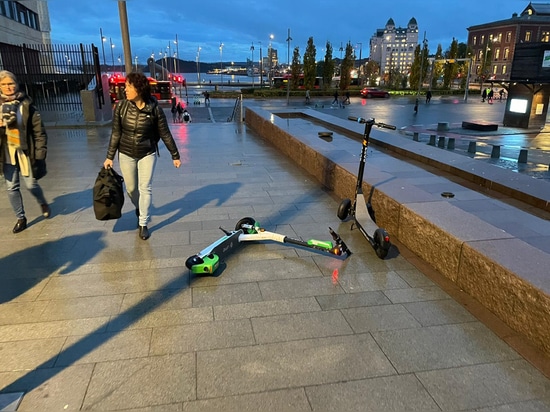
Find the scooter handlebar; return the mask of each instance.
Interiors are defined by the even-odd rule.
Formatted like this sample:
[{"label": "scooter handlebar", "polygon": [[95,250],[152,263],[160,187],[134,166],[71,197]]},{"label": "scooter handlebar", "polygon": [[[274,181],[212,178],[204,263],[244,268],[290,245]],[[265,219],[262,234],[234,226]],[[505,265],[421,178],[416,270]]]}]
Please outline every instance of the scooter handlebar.
[{"label": "scooter handlebar", "polygon": [[396,126],[380,122],[376,122],[373,118],[368,119],[360,117],[350,116],[348,116],[348,120],[355,121],[362,124],[369,122],[373,122],[371,123],[376,126],[393,130],[397,129],[396,128]]}]

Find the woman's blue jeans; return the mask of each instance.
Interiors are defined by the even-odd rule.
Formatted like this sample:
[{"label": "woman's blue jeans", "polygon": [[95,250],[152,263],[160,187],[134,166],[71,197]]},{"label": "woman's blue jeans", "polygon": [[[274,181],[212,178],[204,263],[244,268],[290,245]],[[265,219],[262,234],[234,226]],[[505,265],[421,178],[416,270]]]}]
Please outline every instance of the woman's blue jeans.
[{"label": "woman's blue jeans", "polygon": [[21,175],[19,166],[5,163],[3,165],[3,172],[7,186],[8,198],[16,215],[17,219],[23,219],[25,216],[25,212],[20,187],[20,181],[23,180],[27,189],[36,199],[39,205],[46,204],[47,203],[42,190],[37,181],[32,174],[32,169],[29,164],[30,176],[25,176]]},{"label": "woman's blue jeans", "polygon": [[150,209],[152,202],[152,182],[154,170],[156,163],[156,154],[154,153],[146,156],[140,159],[135,159],[121,153],[119,155],[119,162],[125,185],[126,190],[132,203],[139,211],[139,226],[147,226],[150,219]]}]

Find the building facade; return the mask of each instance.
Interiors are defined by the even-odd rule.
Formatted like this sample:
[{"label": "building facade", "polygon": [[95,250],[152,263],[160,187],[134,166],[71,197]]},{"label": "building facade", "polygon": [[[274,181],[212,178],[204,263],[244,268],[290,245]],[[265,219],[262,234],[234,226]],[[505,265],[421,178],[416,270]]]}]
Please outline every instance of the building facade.
[{"label": "building facade", "polygon": [[51,30],[47,1],[37,1],[33,0],[19,1],[0,0],[0,43],[11,45],[32,44],[51,44],[51,38],[50,34]]},{"label": "building facade", "polygon": [[516,43],[531,43],[550,42],[550,3],[529,3],[521,14],[513,13],[512,18],[474,26],[468,27],[468,47],[472,54],[472,62],[471,81],[477,82],[486,81],[500,81],[505,82],[510,80],[510,75]]},{"label": "building facade", "polygon": [[418,44],[418,25],[416,20],[413,16],[408,23],[406,28],[396,27],[392,18],[389,19],[384,29],[377,29],[376,33],[370,38],[370,60],[378,63],[380,67],[380,73],[386,75],[393,71],[397,71],[402,74],[408,75],[414,59],[414,51]]}]

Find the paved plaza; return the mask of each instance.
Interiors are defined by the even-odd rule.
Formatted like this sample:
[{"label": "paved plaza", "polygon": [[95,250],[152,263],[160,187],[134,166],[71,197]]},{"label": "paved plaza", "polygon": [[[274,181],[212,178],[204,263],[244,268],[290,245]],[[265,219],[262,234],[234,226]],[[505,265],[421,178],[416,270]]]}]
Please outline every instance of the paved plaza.
[{"label": "paved plaza", "polygon": [[[547,358],[397,241],[387,259],[380,260],[360,232],[335,216],[340,200],[243,124],[226,122],[234,103],[212,101],[212,107],[195,110],[193,124],[170,124],[182,157],[182,167],[176,171],[165,148],[161,148],[154,179],[151,239],[139,239],[133,207],[127,198],[122,218],[116,221],[96,221],[92,209],[92,185],[105,157],[111,127],[83,127],[65,119],[49,126],[48,174],[41,182],[53,214],[46,220],[27,192],[23,191],[29,227],[15,236],[11,231],[16,220],[4,192],[0,201],[0,411],[55,411],[59,410],[146,411],[550,411],[550,364]],[[244,244],[222,264],[215,276],[193,276],[185,266],[185,260],[221,237],[243,217],[252,217],[266,229],[295,238],[330,240],[329,227],[337,231],[353,253],[348,259],[271,241]]]}]

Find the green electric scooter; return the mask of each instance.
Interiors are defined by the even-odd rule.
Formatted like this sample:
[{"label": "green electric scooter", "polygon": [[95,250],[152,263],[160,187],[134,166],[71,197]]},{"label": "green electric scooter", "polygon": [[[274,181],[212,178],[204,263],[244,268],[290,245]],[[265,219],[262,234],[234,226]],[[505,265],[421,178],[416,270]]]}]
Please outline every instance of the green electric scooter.
[{"label": "green electric scooter", "polygon": [[395,130],[396,126],[391,125],[379,122],[375,122],[375,118],[367,119],[349,116],[348,119],[365,125],[365,128],[362,143],[362,148],[355,192],[355,199],[353,202],[347,198],[340,203],[337,213],[339,219],[344,220],[351,215],[354,220],[353,224],[356,226],[369,242],[374,249],[379,258],[384,259],[387,255],[391,246],[390,237],[386,230],[378,227],[376,223],[374,210],[369,200],[365,199],[362,187],[364,171],[371,129],[375,125],[379,127]]},{"label": "green electric scooter", "polygon": [[225,235],[201,251],[197,254],[190,257],[186,260],[186,266],[193,274],[213,274],[218,268],[221,262],[231,253],[237,250],[243,242],[254,241],[272,241],[291,244],[324,252],[338,256],[344,255],[348,256],[352,254],[338,234],[329,227],[329,231],[334,241],[324,241],[312,239],[305,241],[298,239],[294,239],[284,235],[267,231],[257,222],[252,217],[246,217],[237,222],[235,230],[228,231],[220,227]]}]

